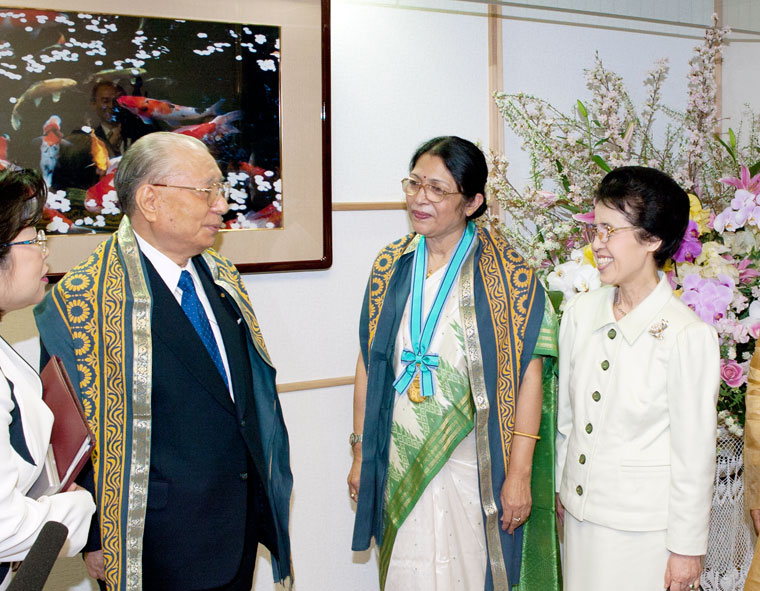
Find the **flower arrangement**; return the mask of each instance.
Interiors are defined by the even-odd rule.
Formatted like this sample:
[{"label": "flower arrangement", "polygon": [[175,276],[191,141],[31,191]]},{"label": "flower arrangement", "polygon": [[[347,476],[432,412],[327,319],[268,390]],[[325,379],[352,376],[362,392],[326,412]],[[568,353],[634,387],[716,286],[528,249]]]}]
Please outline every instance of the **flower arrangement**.
[{"label": "flower arrangement", "polygon": [[[495,102],[510,128],[517,134],[530,159],[530,184],[520,190],[508,179],[509,162],[502,154],[489,152],[490,171],[488,190],[501,206],[501,213],[489,217],[488,222],[502,232],[538,271],[548,287],[553,301],[561,311],[562,303],[577,292],[598,288],[601,283],[589,245],[583,237],[583,222],[593,222],[593,193],[606,172],[623,165],[651,166],[669,173],[690,195],[690,221],[681,246],[664,270],[676,292],[702,319],[716,327],[721,343],[721,386],[718,406],[720,422],[730,431],[741,436],[744,417],[744,393],[750,357],[760,330],[760,273],[755,266],[760,249],[760,140],[757,119],[749,110],[745,115],[746,128],[720,135],[715,133],[717,126],[715,70],[728,29],[719,27],[716,18],[691,57],[686,111],[680,112],[661,104],[662,89],[668,73],[667,60],[658,61],[643,81],[648,95],[641,109],[637,111],[621,77],[605,68],[598,53],[593,68],[586,70],[586,83],[591,95],[589,102],[578,100],[572,113],[566,114],[539,98],[527,95],[496,93]],[[664,127],[656,120],[659,114],[666,119]]]}]

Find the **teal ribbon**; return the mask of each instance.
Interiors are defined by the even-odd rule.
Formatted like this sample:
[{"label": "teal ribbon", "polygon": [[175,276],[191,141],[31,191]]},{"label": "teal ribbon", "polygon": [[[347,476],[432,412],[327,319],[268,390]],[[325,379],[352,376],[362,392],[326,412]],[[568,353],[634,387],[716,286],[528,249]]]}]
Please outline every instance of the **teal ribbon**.
[{"label": "teal ribbon", "polygon": [[427,352],[442,315],[443,308],[463,264],[476,239],[476,226],[471,220],[467,225],[448,264],[442,281],[439,287],[430,310],[423,323],[422,313],[424,298],[424,285],[427,273],[428,259],[425,235],[422,236],[415,251],[412,276],[410,318],[410,330],[412,349],[404,349],[401,355],[401,361],[406,365],[393,384],[395,390],[400,393],[405,393],[417,373],[421,374],[421,395],[426,398],[434,394],[433,370],[437,369],[439,362],[439,355]]}]

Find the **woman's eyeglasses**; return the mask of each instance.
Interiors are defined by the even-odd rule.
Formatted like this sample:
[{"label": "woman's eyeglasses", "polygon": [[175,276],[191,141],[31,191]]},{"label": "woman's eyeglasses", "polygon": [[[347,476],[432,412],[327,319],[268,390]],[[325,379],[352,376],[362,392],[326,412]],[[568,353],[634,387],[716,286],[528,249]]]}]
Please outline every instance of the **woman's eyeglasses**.
[{"label": "woman's eyeglasses", "polygon": [[437,203],[442,201],[447,196],[461,193],[458,191],[447,191],[443,188],[439,186],[427,183],[423,183],[411,177],[408,177],[401,180],[402,188],[405,194],[410,197],[416,196],[420,190],[424,190],[426,196],[429,201]]},{"label": "woman's eyeglasses", "polygon": [[635,226],[614,227],[608,224],[600,224],[594,225],[588,224],[583,227],[583,234],[584,238],[588,243],[592,243],[597,236],[601,243],[607,243],[612,235],[616,232],[638,228]]},{"label": "woman's eyeglasses", "polygon": [[0,248],[10,247],[16,245],[36,245],[40,246],[43,256],[48,252],[47,242],[47,238],[44,230],[39,230],[35,238],[30,240],[7,243],[0,245]]}]

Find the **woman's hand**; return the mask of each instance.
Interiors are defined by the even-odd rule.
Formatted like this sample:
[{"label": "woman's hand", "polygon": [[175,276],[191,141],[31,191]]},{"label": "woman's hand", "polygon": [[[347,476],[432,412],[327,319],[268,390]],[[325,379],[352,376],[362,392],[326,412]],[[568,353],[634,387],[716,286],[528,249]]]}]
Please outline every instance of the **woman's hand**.
[{"label": "woman's hand", "polygon": [[348,476],[347,480],[351,499],[357,503],[360,484],[360,479],[362,459],[361,442],[356,442],[353,447],[353,461]]},{"label": "woman's hand", "polygon": [[62,492],[71,492],[80,490],[85,491],[87,490],[78,485],[74,482],[73,482]]},{"label": "woman's hand", "polygon": [[701,556],[690,556],[671,553],[666,567],[664,583],[667,590],[674,591],[686,591],[699,588],[702,567]]},{"label": "woman's hand", "polygon": [[560,525],[564,525],[565,509],[559,497],[559,493],[555,493],[556,514],[557,520]]},{"label": "woman's hand", "polygon": [[516,528],[524,524],[531,512],[532,502],[530,483],[530,473],[526,474],[520,474],[514,471],[510,471],[507,476],[501,490],[500,497],[502,504],[503,510],[501,519],[502,523],[502,529],[512,534]]}]

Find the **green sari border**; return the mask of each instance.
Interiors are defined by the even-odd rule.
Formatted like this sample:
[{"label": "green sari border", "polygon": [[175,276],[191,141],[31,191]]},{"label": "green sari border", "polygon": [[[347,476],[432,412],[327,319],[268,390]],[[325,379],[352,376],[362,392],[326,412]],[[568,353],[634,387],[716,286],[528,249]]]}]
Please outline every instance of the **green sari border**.
[{"label": "green sari border", "polygon": [[431,481],[435,477],[459,444],[472,431],[472,423],[468,418],[471,400],[468,396],[463,396],[446,416],[436,430],[429,435],[414,462],[401,480],[393,499],[389,499],[385,504],[383,541],[379,551],[380,589],[384,589],[388,569],[396,536],[398,531]]}]

